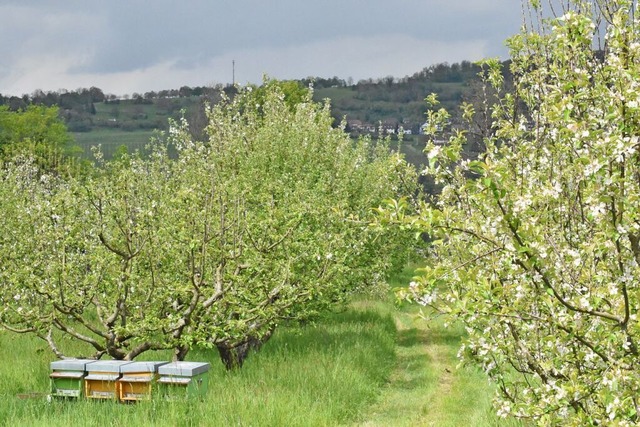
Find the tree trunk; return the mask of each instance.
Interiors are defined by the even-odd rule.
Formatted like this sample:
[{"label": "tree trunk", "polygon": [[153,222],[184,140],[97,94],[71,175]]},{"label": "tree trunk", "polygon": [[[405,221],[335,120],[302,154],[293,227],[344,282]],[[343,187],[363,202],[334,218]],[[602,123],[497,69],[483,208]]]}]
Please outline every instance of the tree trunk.
[{"label": "tree trunk", "polygon": [[186,357],[187,354],[189,350],[189,346],[183,345],[175,348],[174,352],[173,361],[183,361]]},{"label": "tree trunk", "polygon": [[227,370],[233,370],[241,368],[245,360],[251,351],[258,351],[271,337],[275,328],[273,328],[260,338],[253,337],[249,337],[245,340],[239,343],[235,342],[232,343],[226,342],[217,343],[216,346],[219,352],[221,359]]}]

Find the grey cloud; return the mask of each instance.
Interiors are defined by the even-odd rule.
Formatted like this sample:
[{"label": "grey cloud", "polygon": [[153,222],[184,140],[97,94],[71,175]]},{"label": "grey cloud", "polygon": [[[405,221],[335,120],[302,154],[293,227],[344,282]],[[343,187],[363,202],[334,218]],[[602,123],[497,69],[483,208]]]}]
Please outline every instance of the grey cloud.
[{"label": "grey cloud", "polygon": [[500,2],[483,2],[492,7],[457,8],[454,18],[441,1],[408,1],[390,2],[386,1],[332,0],[305,2],[294,0],[271,2],[247,0],[229,1],[199,1],[181,2],[158,0],[151,4],[145,1],[132,1],[109,8],[108,15],[109,33],[96,41],[94,61],[76,70],[84,72],[91,71],[114,72],[147,67],[161,61],[175,59],[187,65],[239,49],[269,47],[282,47],[315,42],[329,37],[368,36],[391,34],[409,34],[417,38],[444,41],[457,41],[483,37],[499,45],[506,34],[502,25],[509,9],[500,7]]},{"label": "grey cloud", "polygon": [[[520,23],[519,0],[291,0],[266,1],[262,0],[125,0],[116,1],[94,0],[0,0],[0,94],[10,88],[22,88],[34,80],[41,81],[51,74],[51,81],[36,84],[56,89],[70,81],[104,80],[116,85],[119,78],[138,82],[144,73],[170,73],[195,79],[197,70],[220,66],[231,58],[242,58],[247,75],[255,76],[275,69],[317,74],[310,70],[335,69],[334,75],[345,77],[361,73],[356,61],[365,60],[373,78],[402,69],[408,74],[436,62],[459,60],[461,54],[473,51],[492,56],[506,54],[502,40],[518,31]],[[338,50],[360,50],[350,55],[334,54],[325,46],[331,46]],[[369,61],[364,55],[375,55],[376,48],[389,57]],[[380,40],[396,40],[407,45],[390,46]],[[318,57],[304,51],[322,45]],[[52,72],[33,70],[34,64],[52,68]],[[295,64],[296,58],[286,52],[296,52],[305,64]],[[164,81],[170,77],[149,75],[144,78]],[[425,46],[437,46],[437,51],[415,51]],[[292,62],[287,64],[271,62],[269,56]],[[447,44],[460,51],[447,53]],[[392,67],[384,61],[402,61]],[[221,71],[211,69],[211,75],[222,75]],[[414,63],[422,63],[421,67],[410,70]]]}]

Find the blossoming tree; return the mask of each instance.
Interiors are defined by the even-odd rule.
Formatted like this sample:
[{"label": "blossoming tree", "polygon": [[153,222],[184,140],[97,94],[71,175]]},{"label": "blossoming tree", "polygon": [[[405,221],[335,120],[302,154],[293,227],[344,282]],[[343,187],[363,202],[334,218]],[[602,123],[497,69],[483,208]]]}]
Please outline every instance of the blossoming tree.
[{"label": "blossoming tree", "polygon": [[175,349],[175,359],[183,359],[193,345],[217,347],[227,368],[239,367],[249,351],[269,338],[279,323],[307,318],[346,299],[354,290],[378,286],[407,243],[403,233],[376,230],[368,226],[372,207],[402,191],[401,182],[410,182],[410,168],[385,145],[362,140],[355,144],[342,129],[333,129],[329,107],[311,102],[311,93],[295,104],[286,99],[277,82],[269,82],[258,98],[250,89],[210,110],[206,141],[193,140],[186,122],[175,123],[167,137],[171,151],[164,144],[154,143],[148,156],[126,155],[102,164],[88,176],[64,179],[40,174],[28,160],[14,162],[3,170],[0,192],[4,215],[0,221],[0,283],[0,320],[8,330],[34,333],[46,340],[60,358],[70,354],[59,341],[64,336],[86,343],[94,358],[106,354],[117,359],[133,359],[142,352],[155,349]]},{"label": "blossoming tree", "polygon": [[[429,168],[424,172],[434,177],[443,189],[433,201],[423,203],[419,216],[404,217],[399,203],[386,207],[387,219],[399,220],[429,233],[432,239],[431,263],[413,283],[404,296],[452,315],[466,325],[468,336],[459,354],[465,361],[479,364],[498,385],[497,407],[500,414],[530,419],[545,425],[630,425],[638,423],[640,379],[638,372],[640,248],[640,26],[635,2],[624,0],[593,1],[570,0],[541,5],[539,1],[528,2],[529,17],[552,15],[548,18],[528,20],[521,33],[509,40],[514,89],[495,98],[491,136],[484,140],[486,148],[476,161],[459,157],[466,136],[461,130],[444,146],[428,145]],[[496,60],[485,63],[485,81],[500,91],[504,82]],[[447,119],[445,111],[430,112],[434,133],[439,120]],[[464,105],[465,118],[473,119],[474,107]]]}]

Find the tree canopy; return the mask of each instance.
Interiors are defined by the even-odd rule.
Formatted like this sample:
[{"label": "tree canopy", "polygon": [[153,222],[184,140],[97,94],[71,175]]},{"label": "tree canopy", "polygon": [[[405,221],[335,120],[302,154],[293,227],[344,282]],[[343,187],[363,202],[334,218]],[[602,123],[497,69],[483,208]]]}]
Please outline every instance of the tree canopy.
[{"label": "tree canopy", "polygon": [[0,157],[5,158],[10,158],[22,153],[33,156],[40,167],[51,170],[69,167],[63,164],[75,154],[72,139],[64,123],[59,117],[57,107],[50,107],[31,105],[22,110],[14,111],[5,106],[0,106]]},{"label": "tree canopy", "polygon": [[[425,148],[431,163],[425,172],[443,186],[440,195],[422,205],[420,215],[403,218],[401,209],[391,204],[386,210],[388,219],[398,219],[428,233],[433,241],[429,266],[414,280],[404,296],[454,316],[465,324],[469,335],[459,354],[465,361],[480,365],[498,385],[497,409],[500,415],[521,417],[545,425],[632,425],[638,421],[639,403],[638,351],[640,295],[637,288],[640,271],[640,156],[638,138],[640,131],[640,32],[635,2],[622,0],[598,1],[573,0],[555,4],[555,17],[537,1],[530,1],[530,17],[545,16],[543,20],[529,20],[522,33],[509,40],[515,89],[505,93],[497,61],[486,62],[484,80],[498,92],[498,102],[492,111],[491,131],[484,141],[485,148],[478,159],[463,159],[459,153],[466,136],[463,129],[444,146],[431,143]],[[434,110],[430,115],[435,122],[446,119],[446,113]],[[474,108],[465,106],[465,118],[472,119]]]},{"label": "tree canopy", "polygon": [[117,359],[131,359],[150,349],[174,349],[176,359],[182,359],[193,345],[217,347],[227,367],[240,367],[249,349],[269,338],[279,323],[310,318],[344,300],[355,291],[380,286],[390,268],[399,266],[408,241],[404,233],[369,227],[373,207],[407,190],[402,184],[412,182],[411,170],[385,143],[362,139],[355,144],[342,129],[332,128],[329,106],[311,102],[311,92],[304,93],[298,102],[292,104],[277,82],[271,82],[256,96],[252,87],[208,110],[207,139],[194,140],[185,120],[172,124],[165,141],[152,143],[148,156],[122,154],[111,162],[101,162],[92,173],[73,179],[37,173],[29,159],[19,159],[7,165],[2,173],[0,189],[4,215],[0,221],[1,268],[0,319],[5,327],[15,331],[34,333],[46,340],[59,357],[69,356],[59,338],[66,336],[86,343],[93,358],[106,354]]}]

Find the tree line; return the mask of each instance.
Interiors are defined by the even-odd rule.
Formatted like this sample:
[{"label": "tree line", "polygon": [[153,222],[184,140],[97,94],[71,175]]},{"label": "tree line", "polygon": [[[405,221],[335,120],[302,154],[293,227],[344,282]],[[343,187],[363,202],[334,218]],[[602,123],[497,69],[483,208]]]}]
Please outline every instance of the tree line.
[{"label": "tree line", "polygon": [[[342,131],[333,127],[328,105],[313,102],[309,91],[287,91],[288,83],[269,81],[259,88],[249,87],[207,109],[208,122],[202,138],[195,138],[186,120],[172,121],[166,137],[150,143],[147,153],[122,153],[106,162],[97,149],[94,163],[78,168],[61,149],[67,139],[54,107],[31,106],[19,113],[0,108],[1,129],[11,129],[0,142],[0,255],[4,261],[0,273],[0,325],[7,330],[40,337],[58,357],[80,356],[131,360],[150,350],[171,349],[176,360],[183,360],[192,347],[216,348],[227,369],[240,367],[251,350],[257,350],[284,322],[309,321],[325,310],[341,306],[356,292],[385,292],[385,276],[403,265],[412,240],[408,231],[371,228],[372,209],[390,197],[415,191],[415,174],[385,142],[360,139],[356,144]],[[84,344],[80,352],[69,350],[68,339]],[[33,146],[57,148],[40,156]]]},{"label": "tree line", "polygon": [[[377,127],[380,122],[391,121],[417,134],[425,119],[424,96],[432,92],[438,93],[440,101],[457,116],[455,112],[460,104],[476,95],[479,65],[468,61],[453,64],[443,63],[426,67],[410,76],[399,78],[389,76],[376,79],[365,79],[354,83],[351,79],[312,77],[294,80],[301,88],[313,87],[315,91],[315,101],[321,101],[326,97],[333,98],[332,113],[336,125],[344,118],[361,120]],[[61,117],[71,131],[76,132],[116,128],[127,130],[146,129],[167,129],[167,117],[178,118],[184,109],[190,121],[203,123],[205,103],[218,103],[223,96],[232,97],[238,89],[232,85],[220,85],[184,87],[179,88],[122,95],[105,94],[100,88],[95,87],[45,92],[40,89],[21,97],[0,95],[0,105],[4,105],[14,112],[30,105],[58,106]]]}]

